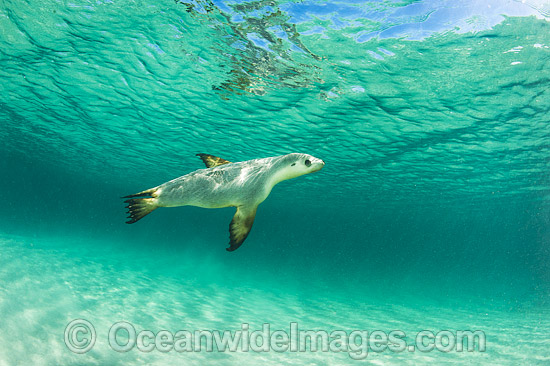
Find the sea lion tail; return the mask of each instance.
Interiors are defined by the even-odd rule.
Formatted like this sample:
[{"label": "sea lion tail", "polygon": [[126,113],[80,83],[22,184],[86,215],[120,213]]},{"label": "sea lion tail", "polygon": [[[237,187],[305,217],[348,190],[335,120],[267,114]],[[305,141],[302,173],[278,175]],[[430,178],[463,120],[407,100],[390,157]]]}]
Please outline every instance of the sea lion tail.
[{"label": "sea lion tail", "polygon": [[[132,195],[121,197],[124,198],[130,198],[124,201],[124,202],[128,204],[126,207],[128,210],[128,215],[129,213],[127,224],[131,224],[136,222],[159,207],[157,204],[156,193],[156,188],[152,188]],[[142,197],[145,196],[151,196],[147,198],[135,198],[138,197]]]}]

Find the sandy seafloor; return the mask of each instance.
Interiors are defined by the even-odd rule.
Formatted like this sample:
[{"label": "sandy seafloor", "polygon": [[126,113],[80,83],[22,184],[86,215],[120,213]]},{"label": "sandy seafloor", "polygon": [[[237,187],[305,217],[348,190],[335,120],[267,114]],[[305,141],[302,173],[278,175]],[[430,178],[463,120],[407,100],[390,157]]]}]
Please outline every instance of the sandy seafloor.
[{"label": "sandy seafloor", "polygon": [[[453,301],[411,296],[405,299],[391,298],[386,302],[379,292],[371,295],[362,288],[361,293],[340,293],[321,286],[290,290],[273,278],[265,280],[247,280],[243,283],[235,283],[228,279],[212,282],[208,275],[200,279],[198,272],[186,279],[186,271],[208,271],[209,263],[203,263],[203,268],[183,263],[167,258],[166,253],[147,254],[139,251],[117,249],[104,253],[107,243],[84,241],[76,243],[69,239],[46,240],[4,236],[1,240],[0,275],[1,284],[0,311],[2,315],[0,365],[112,365],[141,364],[162,365],[171,364],[200,365],[213,361],[228,365],[256,364],[273,365],[335,365],[339,364],[410,365],[426,364],[511,365],[544,365],[550,362],[548,353],[550,322],[548,310],[531,306],[527,308],[507,303],[482,303],[481,299]],[[140,352],[136,349],[124,353],[116,352],[109,346],[108,337],[109,327],[120,321],[131,322],[136,329],[163,330],[239,330],[243,322],[249,324],[250,330],[262,330],[262,323],[270,323],[272,330],[288,330],[291,322],[297,322],[302,330],[401,330],[410,335],[422,330],[481,329],[486,333],[486,352],[390,352],[370,352],[364,360],[352,360],[346,352],[243,352],[159,352]],[[84,355],[71,353],[64,342],[64,329],[71,320],[84,318],[94,325],[97,335],[94,348]]]}]

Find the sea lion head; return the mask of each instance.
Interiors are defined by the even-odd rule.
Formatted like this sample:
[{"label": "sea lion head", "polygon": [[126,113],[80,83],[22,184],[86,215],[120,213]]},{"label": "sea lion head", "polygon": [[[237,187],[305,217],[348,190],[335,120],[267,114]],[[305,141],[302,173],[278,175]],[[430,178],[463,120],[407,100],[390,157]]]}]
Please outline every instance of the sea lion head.
[{"label": "sea lion head", "polygon": [[279,167],[279,172],[277,181],[280,181],[290,179],[321,170],[325,165],[324,161],[309,154],[297,153],[293,153],[282,156],[278,163]]}]

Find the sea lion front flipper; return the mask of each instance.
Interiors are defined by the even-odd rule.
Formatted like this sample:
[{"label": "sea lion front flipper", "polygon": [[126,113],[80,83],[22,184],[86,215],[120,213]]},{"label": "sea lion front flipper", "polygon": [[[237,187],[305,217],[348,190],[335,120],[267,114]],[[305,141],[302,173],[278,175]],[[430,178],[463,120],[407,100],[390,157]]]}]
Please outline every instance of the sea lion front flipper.
[{"label": "sea lion front flipper", "polygon": [[225,249],[228,251],[233,251],[239,248],[247,237],[250,231],[254,221],[257,208],[257,206],[249,207],[251,206],[238,206],[235,214],[230,224],[229,230],[230,232],[230,240],[229,247]]},{"label": "sea lion front flipper", "polygon": [[195,156],[199,156],[205,164],[207,168],[212,168],[217,166],[231,163],[231,162],[221,158],[212,155],[200,153]]}]

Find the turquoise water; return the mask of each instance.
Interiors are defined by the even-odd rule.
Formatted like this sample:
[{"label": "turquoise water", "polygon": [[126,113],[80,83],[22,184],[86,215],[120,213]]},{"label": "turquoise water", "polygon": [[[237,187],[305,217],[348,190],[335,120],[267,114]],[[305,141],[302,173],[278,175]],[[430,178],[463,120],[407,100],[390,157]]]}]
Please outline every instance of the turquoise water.
[{"label": "turquoise water", "polygon": [[[0,365],[236,364],[245,365],[450,364],[549,365],[550,297],[550,4],[545,1],[437,1],[303,2],[65,1],[4,0],[0,4],[0,198]],[[267,322],[274,329],[287,329],[295,321],[302,329],[327,330],[403,331],[410,345],[419,331],[480,330],[486,334],[486,351],[370,352],[364,360],[353,360],[349,352],[174,352],[115,352],[107,341],[110,327],[124,320],[139,330],[239,330],[245,322],[254,331]],[[126,225],[123,197],[201,168],[201,151],[235,162],[303,151],[326,161],[322,171],[278,184],[258,210],[253,229],[240,250],[225,252],[233,208],[210,210],[191,207],[159,209],[136,224]],[[87,353],[73,353],[63,340],[68,322],[82,318],[94,325],[98,337]]]}]

